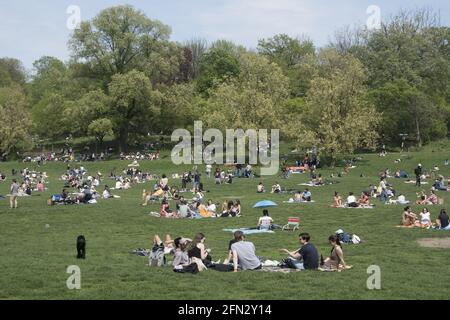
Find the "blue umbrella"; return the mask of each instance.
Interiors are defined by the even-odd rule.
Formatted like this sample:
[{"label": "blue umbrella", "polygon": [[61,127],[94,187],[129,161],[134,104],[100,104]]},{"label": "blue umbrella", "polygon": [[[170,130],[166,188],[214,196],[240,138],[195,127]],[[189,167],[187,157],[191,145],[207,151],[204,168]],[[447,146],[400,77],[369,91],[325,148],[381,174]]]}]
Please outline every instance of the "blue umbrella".
[{"label": "blue umbrella", "polygon": [[274,207],[278,205],[274,202],[269,200],[264,200],[256,203],[253,207],[253,208],[257,208]]}]

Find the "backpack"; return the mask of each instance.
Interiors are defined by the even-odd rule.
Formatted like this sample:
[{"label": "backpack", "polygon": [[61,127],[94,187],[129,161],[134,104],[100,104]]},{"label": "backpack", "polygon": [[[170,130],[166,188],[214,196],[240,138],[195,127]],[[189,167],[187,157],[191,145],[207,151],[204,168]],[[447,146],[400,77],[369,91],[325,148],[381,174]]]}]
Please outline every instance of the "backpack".
[{"label": "backpack", "polygon": [[166,263],[166,258],[164,252],[164,248],[159,246],[154,246],[149,256],[149,266],[159,266],[157,267],[164,266]]},{"label": "backpack", "polygon": [[338,234],[340,242],[342,243],[346,243],[347,244],[352,242],[350,235],[344,232],[339,234]]}]

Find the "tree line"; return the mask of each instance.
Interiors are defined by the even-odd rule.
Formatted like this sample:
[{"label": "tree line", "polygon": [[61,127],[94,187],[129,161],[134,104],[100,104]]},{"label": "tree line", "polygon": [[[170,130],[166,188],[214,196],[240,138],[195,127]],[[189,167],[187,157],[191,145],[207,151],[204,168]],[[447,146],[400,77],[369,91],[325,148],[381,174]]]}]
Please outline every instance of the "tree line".
[{"label": "tree line", "polygon": [[399,145],[405,133],[418,146],[447,136],[450,126],[450,28],[440,24],[438,15],[428,9],[403,12],[382,23],[380,30],[368,30],[364,27],[338,30],[327,46],[319,48],[306,36],[296,38],[283,34],[260,40],[256,49],[249,49],[224,39],[209,43],[202,39],[194,39],[181,43],[170,40],[171,28],[129,5],[107,8],[75,30],[68,41],[71,57],[67,63],[46,55],[33,63],[34,73],[28,76],[20,60],[12,58],[0,58],[0,153],[5,155],[33,148],[33,143],[40,139],[60,140],[69,135],[76,137],[94,137],[101,143],[105,137],[113,137],[121,151],[125,151],[149,135],[170,134],[177,128],[192,128],[194,120],[203,120],[205,127],[254,129],[267,128],[280,129],[281,138],[301,148],[317,147],[325,154],[332,157],[362,149],[375,150],[380,144]]}]

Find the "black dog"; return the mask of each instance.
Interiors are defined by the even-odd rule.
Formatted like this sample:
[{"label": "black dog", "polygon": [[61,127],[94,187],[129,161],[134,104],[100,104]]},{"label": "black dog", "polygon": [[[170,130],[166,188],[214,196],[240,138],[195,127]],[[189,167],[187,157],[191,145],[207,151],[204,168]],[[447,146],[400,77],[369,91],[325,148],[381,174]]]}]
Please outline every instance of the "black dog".
[{"label": "black dog", "polygon": [[85,259],[86,251],[86,241],[84,236],[83,235],[79,235],[77,239],[77,259]]}]

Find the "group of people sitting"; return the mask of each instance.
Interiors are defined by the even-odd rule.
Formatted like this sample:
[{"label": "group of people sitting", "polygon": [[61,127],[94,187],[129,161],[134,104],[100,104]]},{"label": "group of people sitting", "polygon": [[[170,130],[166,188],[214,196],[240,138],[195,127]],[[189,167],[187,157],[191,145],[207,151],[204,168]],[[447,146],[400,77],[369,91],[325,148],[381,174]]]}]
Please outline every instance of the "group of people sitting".
[{"label": "group of people sitting", "polygon": [[126,154],[123,152],[121,152],[119,156],[120,160],[158,160],[160,157],[160,152],[159,150],[155,152],[138,152],[134,153]]},{"label": "group of people sitting", "polygon": [[404,208],[402,216],[402,223],[400,227],[410,228],[414,227],[427,228],[433,228],[443,230],[450,230],[449,217],[445,209],[441,209],[438,217],[435,221],[435,223],[432,222],[431,215],[427,208],[423,208],[421,212],[418,215],[412,212],[412,209],[408,206]]},{"label": "group of people sitting", "polygon": [[[152,252],[159,251],[167,255],[169,254],[173,255],[172,268],[178,272],[193,272],[187,270],[196,270],[196,272],[210,269],[222,271],[237,272],[241,270],[253,271],[262,269],[265,260],[257,256],[255,246],[252,242],[246,241],[245,232],[239,231],[234,232],[234,236],[228,245],[228,254],[222,264],[219,260],[214,262],[211,254],[211,250],[206,247],[206,236],[202,233],[198,233],[192,240],[184,237],[178,237],[173,240],[168,234],[163,242],[158,235],[154,235]],[[330,254],[325,260],[319,254],[316,248],[310,241],[311,237],[308,233],[300,233],[299,238],[300,248],[292,251],[285,249],[280,249],[280,253],[286,254],[288,256],[277,266],[299,270],[342,271],[353,267],[346,264],[341,243],[337,234],[331,235],[328,239],[331,249]]]},{"label": "group of people sitting", "polygon": [[195,198],[192,201],[188,201],[181,196],[176,201],[176,210],[171,210],[168,198],[163,198],[160,207],[159,216],[165,218],[194,218],[235,217],[241,216],[241,205],[239,200],[231,201],[225,200],[222,204],[220,210],[218,204],[216,204],[210,199],[205,203]]},{"label": "group of people sitting", "polygon": [[428,195],[423,191],[422,191],[419,193],[417,193],[417,197],[416,204],[419,205],[436,205],[440,203],[441,201],[434,190],[431,190],[429,195]]},{"label": "group of people sitting", "polygon": [[374,206],[370,202],[370,196],[368,192],[367,191],[363,191],[358,199],[352,191],[351,193],[350,191],[345,203],[339,193],[337,192],[334,193],[334,200],[332,205],[331,206],[335,208],[341,208],[345,207],[354,208],[369,208]]}]

